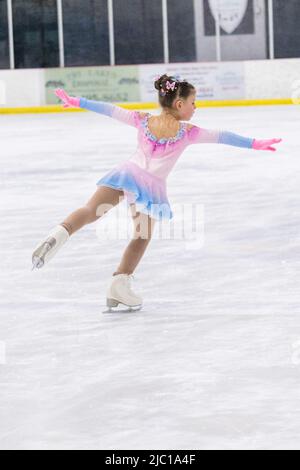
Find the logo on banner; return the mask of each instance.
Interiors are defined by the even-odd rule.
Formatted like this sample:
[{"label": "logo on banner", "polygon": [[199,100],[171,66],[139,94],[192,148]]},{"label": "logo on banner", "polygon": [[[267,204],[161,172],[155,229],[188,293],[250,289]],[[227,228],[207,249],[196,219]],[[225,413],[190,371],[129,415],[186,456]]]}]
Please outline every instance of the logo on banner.
[{"label": "logo on banner", "polygon": [[219,19],[221,28],[227,33],[230,34],[234,32],[241,23],[245,15],[247,8],[248,4],[248,0],[208,0],[210,9],[215,20],[217,20],[218,14],[219,12]]}]

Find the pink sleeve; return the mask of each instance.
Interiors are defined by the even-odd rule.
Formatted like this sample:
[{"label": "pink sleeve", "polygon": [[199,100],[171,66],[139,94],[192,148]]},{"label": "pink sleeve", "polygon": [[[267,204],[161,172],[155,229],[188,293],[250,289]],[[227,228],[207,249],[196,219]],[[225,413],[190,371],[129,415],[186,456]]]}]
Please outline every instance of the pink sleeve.
[{"label": "pink sleeve", "polygon": [[211,143],[222,144],[244,148],[252,149],[254,140],[253,138],[245,137],[234,133],[229,131],[224,130],[206,129],[193,126],[189,131],[189,144],[204,143]]},{"label": "pink sleeve", "polygon": [[106,102],[89,100],[81,97],[80,100],[80,107],[97,113],[102,114],[122,122],[126,124],[134,127],[138,127],[140,119],[140,116],[138,112],[122,108],[122,107]]},{"label": "pink sleeve", "polygon": [[209,129],[206,129],[195,126],[194,126],[188,130],[189,139],[189,143],[191,144],[204,143],[218,143],[219,141],[220,130]]}]

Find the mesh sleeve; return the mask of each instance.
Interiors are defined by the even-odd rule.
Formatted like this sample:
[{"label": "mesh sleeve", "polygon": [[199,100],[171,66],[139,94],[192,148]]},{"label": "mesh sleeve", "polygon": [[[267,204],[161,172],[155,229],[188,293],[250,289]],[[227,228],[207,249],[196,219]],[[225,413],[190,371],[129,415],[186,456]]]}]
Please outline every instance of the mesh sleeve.
[{"label": "mesh sleeve", "polygon": [[244,137],[234,133],[222,130],[212,129],[206,129],[194,126],[189,130],[189,144],[205,143],[209,143],[222,144],[246,148],[252,148],[253,143],[254,139],[252,138]]},{"label": "mesh sleeve", "polygon": [[133,127],[138,127],[139,119],[139,113],[135,111],[125,109],[110,103],[100,101],[96,101],[88,100],[84,98],[80,98],[80,108],[86,109],[97,113],[102,114],[115,119]]}]

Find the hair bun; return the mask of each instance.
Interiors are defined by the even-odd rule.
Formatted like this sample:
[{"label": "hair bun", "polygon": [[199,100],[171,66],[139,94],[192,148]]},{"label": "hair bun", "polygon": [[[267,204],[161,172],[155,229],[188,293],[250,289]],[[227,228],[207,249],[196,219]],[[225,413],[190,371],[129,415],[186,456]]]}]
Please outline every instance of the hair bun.
[{"label": "hair bun", "polygon": [[165,74],[162,75],[154,76],[154,85],[155,89],[159,91],[158,96],[159,104],[164,108],[171,108],[174,101],[176,97],[180,98],[185,99],[192,94],[196,93],[195,87],[184,79],[182,80],[180,76],[176,74],[172,76]]},{"label": "hair bun", "polygon": [[160,90],[163,86],[168,79],[169,81],[169,78],[167,74],[165,74],[157,78],[154,84],[155,88],[155,89]]},{"label": "hair bun", "polygon": [[154,83],[155,89],[159,90],[161,95],[164,96],[168,94],[172,92],[167,88],[166,90],[167,81],[171,83],[175,82],[175,87],[173,91],[177,91],[180,80],[178,80],[178,77],[169,76],[165,74],[161,76],[157,76],[156,80]]}]

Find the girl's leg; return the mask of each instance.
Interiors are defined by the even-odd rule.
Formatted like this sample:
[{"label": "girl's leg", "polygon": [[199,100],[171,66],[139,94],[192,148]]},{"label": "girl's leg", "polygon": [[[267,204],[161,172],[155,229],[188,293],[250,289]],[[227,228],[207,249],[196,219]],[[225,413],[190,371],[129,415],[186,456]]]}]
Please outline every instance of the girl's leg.
[{"label": "girl's leg", "polygon": [[124,253],[120,264],[117,270],[112,275],[123,274],[132,274],[136,268],[145,252],[154,232],[155,221],[156,220],[145,214],[136,211],[135,203],[130,205],[134,226],[134,234],[133,238],[127,247]]},{"label": "girl's leg", "polygon": [[124,199],[124,193],[123,191],[104,186],[100,186],[84,206],[71,213],[60,225],[64,226],[68,231],[70,235],[71,235],[85,225],[96,221],[112,208]]}]

